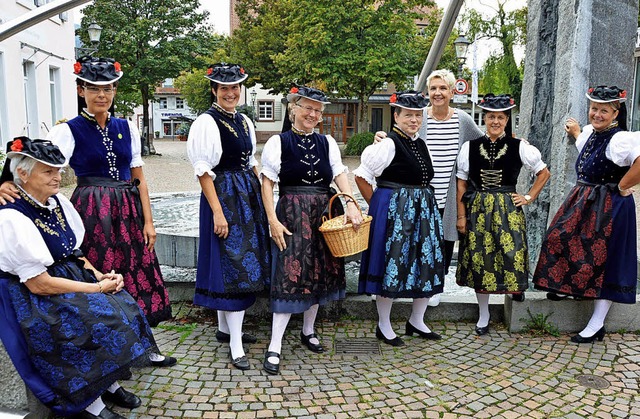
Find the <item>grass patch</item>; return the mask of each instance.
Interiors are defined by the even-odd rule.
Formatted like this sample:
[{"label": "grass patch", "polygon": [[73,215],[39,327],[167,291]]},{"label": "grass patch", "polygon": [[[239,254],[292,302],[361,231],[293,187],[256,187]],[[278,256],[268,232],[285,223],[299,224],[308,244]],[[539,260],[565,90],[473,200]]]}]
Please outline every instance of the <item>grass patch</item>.
[{"label": "grass patch", "polygon": [[527,308],[527,312],[529,316],[529,319],[522,318],[519,320],[525,322],[525,326],[524,330],[529,333],[533,334],[535,336],[552,335],[550,336],[558,337],[560,333],[556,325],[553,324],[548,321],[549,317],[554,313],[544,314],[540,313],[536,314],[532,314],[529,308]]},{"label": "grass patch", "polygon": [[193,332],[199,325],[196,323],[186,323],[188,324],[174,325],[168,324],[158,325],[157,328],[164,330],[177,332],[180,333],[179,343],[183,343]]}]

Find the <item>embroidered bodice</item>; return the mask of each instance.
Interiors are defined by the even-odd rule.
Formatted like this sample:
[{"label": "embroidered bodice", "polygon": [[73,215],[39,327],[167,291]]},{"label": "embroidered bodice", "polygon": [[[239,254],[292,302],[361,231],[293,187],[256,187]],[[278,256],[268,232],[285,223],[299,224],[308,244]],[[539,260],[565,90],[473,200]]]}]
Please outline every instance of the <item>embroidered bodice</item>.
[{"label": "embroidered bodice", "polygon": [[217,104],[214,104],[206,113],[212,117],[219,129],[222,149],[222,157],[214,170],[217,171],[251,169],[250,162],[253,150],[249,127],[246,119],[238,112],[231,113],[225,110]]},{"label": "embroidered bodice", "polygon": [[309,134],[293,129],[284,133],[280,134],[281,142],[281,167],[279,175],[279,181],[281,186],[320,186],[329,187],[330,184],[334,177],[329,158],[329,145],[325,136],[314,132]]},{"label": "embroidered bodice", "polygon": [[575,164],[578,181],[586,182],[596,184],[619,183],[628,170],[628,167],[622,167],[617,165],[606,157],[606,153],[607,147],[615,134],[621,131],[619,127],[616,127],[600,132],[593,131],[584,145]]},{"label": "embroidered bodice", "polygon": [[517,183],[517,179],[523,164],[520,155],[520,149],[521,139],[503,136],[492,142],[486,135],[471,141],[469,145],[469,179],[482,190],[489,190],[506,186],[515,186]]},{"label": "embroidered bodice", "polygon": [[412,139],[395,126],[387,136],[394,141],[395,149],[395,154],[390,164],[375,181],[385,181],[409,185],[423,186],[424,187],[429,186],[430,182],[434,175],[434,170],[429,152],[424,141],[420,138]]}]

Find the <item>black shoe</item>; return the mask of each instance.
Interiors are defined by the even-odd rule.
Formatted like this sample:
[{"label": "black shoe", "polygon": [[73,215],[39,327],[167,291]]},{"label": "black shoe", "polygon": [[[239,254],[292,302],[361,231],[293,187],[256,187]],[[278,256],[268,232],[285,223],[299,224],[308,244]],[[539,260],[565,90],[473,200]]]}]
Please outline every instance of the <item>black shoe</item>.
[{"label": "black shoe", "polygon": [[301,341],[307,348],[313,352],[317,353],[321,353],[325,351],[324,350],[323,346],[319,343],[320,344],[315,344],[310,341],[313,337],[319,340],[315,334],[306,335],[305,336],[301,330],[300,335]]},{"label": "black shoe", "polygon": [[177,363],[177,359],[173,357],[167,356],[166,355],[162,361],[155,361],[151,360],[151,365],[155,367],[169,367],[174,365]]},{"label": "black shoe", "polygon": [[95,418],[102,419],[126,419],[126,418],[110,410],[109,408],[105,407],[98,416],[92,414],[87,411],[86,410],[74,416],[74,418],[79,419],[97,419]]},{"label": "black shoe", "polygon": [[[218,330],[216,333],[216,339],[218,342],[229,343],[230,341],[230,334]],[[257,342],[257,338],[254,336],[243,332],[242,337],[242,343],[252,344]]]},{"label": "black shoe", "polygon": [[570,296],[568,295],[560,295],[555,293],[549,292],[546,294],[546,298],[552,301],[561,301],[566,299]]},{"label": "black shoe", "polygon": [[413,336],[413,333],[417,333],[421,338],[429,340],[440,340],[442,336],[438,334],[433,332],[425,332],[421,331],[415,327],[408,321],[406,323],[405,335]]},{"label": "black shoe", "polygon": [[513,301],[522,302],[525,300],[525,292],[521,292],[517,293],[511,294],[512,298]]},{"label": "black shoe", "polygon": [[599,341],[603,341],[606,332],[604,326],[602,328],[598,330],[595,334],[590,337],[583,337],[579,334],[574,335],[576,336],[571,337],[571,342],[578,343],[590,343],[594,341],[596,339]]},{"label": "black shoe", "polygon": [[123,387],[119,387],[114,393],[110,393],[109,391],[105,391],[102,396],[103,401],[106,403],[111,403],[120,407],[131,409],[138,408],[141,404],[141,399],[131,392],[127,391]]},{"label": "black shoe", "polygon": [[270,357],[276,357],[280,360],[280,354],[275,352],[269,351],[265,352],[265,356],[263,364],[263,369],[268,373],[272,375],[275,375],[279,373],[280,363],[276,364],[274,364],[268,361],[269,356]]},{"label": "black shoe", "polygon": [[488,334],[489,330],[489,325],[488,325],[484,327],[480,327],[476,326],[475,329],[475,333],[480,336],[487,334]]},{"label": "black shoe", "polygon": [[404,346],[405,344],[403,340],[398,336],[397,336],[393,339],[387,339],[381,331],[378,325],[376,328],[376,335],[377,339],[381,340],[385,343],[392,346],[397,347]]},{"label": "black shoe", "polygon": [[231,362],[234,367],[240,370],[249,370],[250,368],[250,364],[246,355],[241,356],[234,359],[230,353]]}]

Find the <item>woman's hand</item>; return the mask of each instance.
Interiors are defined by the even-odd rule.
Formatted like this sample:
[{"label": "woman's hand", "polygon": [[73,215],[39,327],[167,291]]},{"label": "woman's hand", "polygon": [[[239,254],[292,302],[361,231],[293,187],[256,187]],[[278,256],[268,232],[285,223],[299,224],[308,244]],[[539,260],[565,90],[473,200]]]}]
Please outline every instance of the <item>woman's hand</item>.
[{"label": "woman's hand", "polygon": [[347,205],[345,213],[345,218],[344,222],[345,224],[349,221],[351,222],[354,229],[356,231],[358,230],[363,221],[362,215],[360,211],[352,200],[347,201]]},{"label": "woman's hand", "polygon": [[284,236],[285,234],[291,237],[292,233],[280,222],[277,219],[269,221],[271,236],[273,240],[281,252],[282,251],[287,248]]},{"label": "woman's hand", "polygon": [[0,187],[0,204],[5,206],[7,202],[11,202],[11,203],[15,202],[15,199],[19,199],[18,189],[14,182],[8,181],[1,184]]},{"label": "woman's hand", "polygon": [[456,226],[458,233],[462,234],[466,234],[467,232],[467,221],[466,216],[458,216]]},{"label": "woman's hand", "polygon": [[218,235],[219,238],[224,239],[228,238],[229,231],[229,227],[226,219],[222,211],[214,212],[213,218],[214,224],[214,234]]},{"label": "woman's hand", "polygon": [[378,143],[388,136],[387,135],[386,132],[382,131],[378,131],[375,133],[374,140],[374,144],[377,143]]},{"label": "woman's hand", "polygon": [[565,130],[571,137],[576,138],[578,137],[581,131],[580,125],[579,124],[577,120],[573,118],[568,118],[565,123]]},{"label": "woman's hand", "polygon": [[100,288],[103,293],[112,293],[114,294],[122,290],[124,286],[124,282],[122,274],[117,274],[113,271],[109,272],[111,273],[103,274],[100,281]]},{"label": "woman's hand", "polygon": [[152,251],[154,247],[157,238],[157,234],[156,233],[155,228],[152,222],[147,222],[149,223],[145,223],[143,230],[143,234],[146,246],[149,251]]},{"label": "woman's hand", "polygon": [[532,203],[526,199],[523,195],[516,193],[511,193],[511,198],[516,207],[520,207]]},{"label": "woman's hand", "polygon": [[635,191],[636,190],[632,188],[628,188],[626,189],[619,189],[619,192],[621,196],[626,197],[632,195]]}]

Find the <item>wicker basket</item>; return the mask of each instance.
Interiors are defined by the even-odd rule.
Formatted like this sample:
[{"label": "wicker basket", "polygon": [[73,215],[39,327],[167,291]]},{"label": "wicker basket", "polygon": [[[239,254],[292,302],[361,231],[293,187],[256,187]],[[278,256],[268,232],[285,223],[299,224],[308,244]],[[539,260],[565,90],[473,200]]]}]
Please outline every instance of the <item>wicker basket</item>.
[{"label": "wicker basket", "polygon": [[[368,241],[371,221],[372,217],[368,215],[363,215],[363,221],[358,230],[354,230],[351,223],[343,224],[343,216],[328,219],[323,216],[323,224],[319,227],[319,231],[323,234],[325,240],[333,256],[338,257],[344,257],[356,254],[365,250],[368,248]],[[352,199],[362,214],[362,211],[358,203],[352,196],[342,193],[337,193],[329,200],[329,215],[331,218],[331,211],[333,200],[342,195]]]}]

